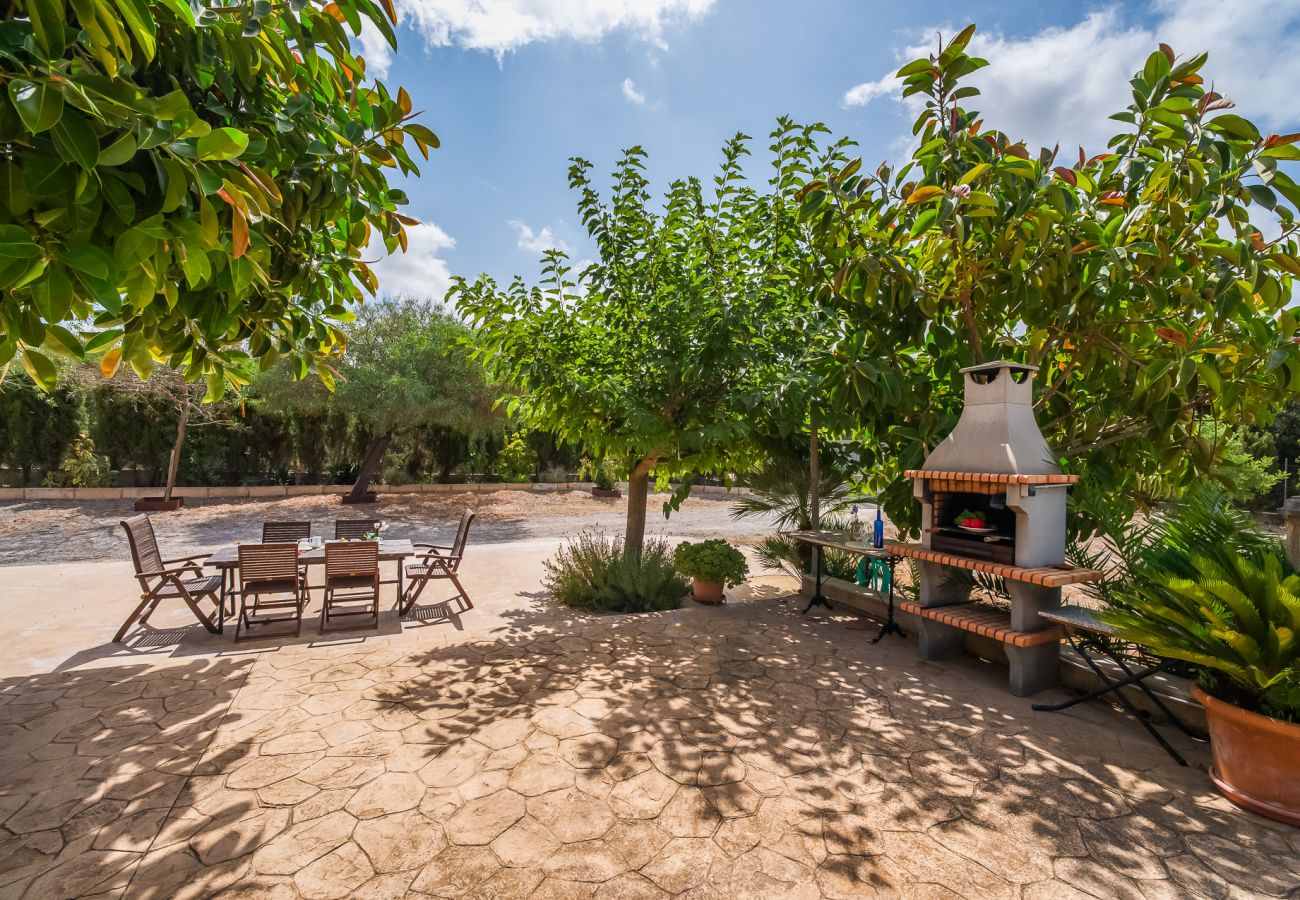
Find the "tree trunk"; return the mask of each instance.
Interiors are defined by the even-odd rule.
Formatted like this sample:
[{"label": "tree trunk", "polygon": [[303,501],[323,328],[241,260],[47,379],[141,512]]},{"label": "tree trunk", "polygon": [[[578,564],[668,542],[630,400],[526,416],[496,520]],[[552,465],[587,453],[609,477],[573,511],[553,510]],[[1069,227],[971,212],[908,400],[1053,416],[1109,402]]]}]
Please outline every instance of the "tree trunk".
[{"label": "tree trunk", "polygon": [[627,553],[639,561],[643,549],[646,521],[649,473],[659,458],[656,453],[644,457],[633,467],[629,475],[628,503],[624,545]]},{"label": "tree trunk", "polygon": [[[818,423],[816,409],[810,406],[809,417],[810,437],[809,446],[810,458],[809,462],[808,527],[815,531],[820,529],[820,469]],[[801,548],[807,552],[804,561],[808,572],[813,572],[815,561],[814,554],[820,554],[820,548],[801,542]]]},{"label": "tree trunk", "polygon": [[809,488],[809,527],[814,530],[820,530],[820,473],[818,427],[818,422],[815,410],[810,409],[810,451],[809,474],[810,481]]},{"label": "tree trunk", "polygon": [[181,452],[190,413],[191,402],[187,391],[180,409],[180,416],[178,422],[176,437],[170,456],[164,495],[164,500],[171,500],[178,470]]},{"label": "tree trunk", "polygon": [[391,430],[373,439],[359,467],[357,479],[349,493],[349,497],[360,498],[368,493],[370,485],[378,471],[384,455],[392,440],[393,435]]}]

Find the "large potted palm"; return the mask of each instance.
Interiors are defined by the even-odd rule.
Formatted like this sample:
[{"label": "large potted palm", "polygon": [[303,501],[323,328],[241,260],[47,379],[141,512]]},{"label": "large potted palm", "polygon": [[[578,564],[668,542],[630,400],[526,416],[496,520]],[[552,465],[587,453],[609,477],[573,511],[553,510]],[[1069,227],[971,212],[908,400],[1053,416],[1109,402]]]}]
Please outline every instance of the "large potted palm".
[{"label": "large potted palm", "polygon": [[1178,527],[1157,527],[1134,555],[1112,598],[1114,605],[1102,616],[1120,629],[1122,636],[1161,656],[1188,661],[1199,670],[1194,694],[1205,708],[1215,766],[1210,774],[1223,794],[1237,804],[1274,819],[1300,827],[1300,576],[1285,555],[1282,543],[1246,525],[1222,500],[1201,496],[1192,512],[1170,518]]}]

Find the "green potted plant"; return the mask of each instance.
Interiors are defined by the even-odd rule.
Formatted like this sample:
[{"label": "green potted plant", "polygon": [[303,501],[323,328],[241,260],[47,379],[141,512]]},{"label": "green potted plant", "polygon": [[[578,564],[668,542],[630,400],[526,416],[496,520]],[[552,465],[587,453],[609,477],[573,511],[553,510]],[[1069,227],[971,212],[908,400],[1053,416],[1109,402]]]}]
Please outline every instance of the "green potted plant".
[{"label": "green potted plant", "polygon": [[621,498],[621,492],[615,487],[619,474],[618,466],[615,460],[607,457],[596,461],[586,458],[581,461],[580,476],[585,479],[589,478],[593,482],[592,493],[593,497],[602,499]]},{"label": "green potted plant", "polygon": [[724,586],[734,587],[744,582],[749,573],[748,565],[742,553],[722,540],[714,539],[696,543],[684,542],[677,547],[674,553],[675,564],[682,574],[693,579],[693,599],[703,603],[723,603]]},{"label": "green potted plant", "polygon": [[1161,656],[1188,661],[1200,670],[1193,692],[1206,711],[1214,764],[1211,776],[1222,793],[1237,804],[1274,819],[1300,827],[1300,780],[1296,773],[1300,755],[1300,576],[1288,561],[1281,543],[1250,528],[1233,534],[1212,526],[1208,529],[1173,530],[1144,550],[1122,580],[1113,605],[1102,617],[1119,628],[1122,636]]}]

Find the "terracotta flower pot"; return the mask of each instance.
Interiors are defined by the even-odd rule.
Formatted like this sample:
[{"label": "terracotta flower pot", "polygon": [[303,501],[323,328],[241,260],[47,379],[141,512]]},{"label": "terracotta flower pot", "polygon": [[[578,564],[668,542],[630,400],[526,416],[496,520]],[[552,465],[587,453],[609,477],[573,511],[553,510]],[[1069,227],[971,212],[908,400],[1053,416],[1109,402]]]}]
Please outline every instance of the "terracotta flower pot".
[{"label": "terracotta flower pot", "polygon": [[1234,803],[1272,819],[1300,827],[1300,724],[1294,724],[1245,710],[1206,694],[1194,685],[1193,694],[1206,710],[1214,766],[1210,774],[1219,790]]},{"label": "terracotta flower pot", "polygon": [[181,509],[184,505],[184,497],[174,497],[169,500],[159,497],[144,497],[136,500],[133,505],[134,511],[173,511]]},{"label": "terracotta flower pot", "polygon": [[693,581],[693,599],[698,602],[716,604],[724,602],[724,585],[721,583],[705,582],[696,577]]}]

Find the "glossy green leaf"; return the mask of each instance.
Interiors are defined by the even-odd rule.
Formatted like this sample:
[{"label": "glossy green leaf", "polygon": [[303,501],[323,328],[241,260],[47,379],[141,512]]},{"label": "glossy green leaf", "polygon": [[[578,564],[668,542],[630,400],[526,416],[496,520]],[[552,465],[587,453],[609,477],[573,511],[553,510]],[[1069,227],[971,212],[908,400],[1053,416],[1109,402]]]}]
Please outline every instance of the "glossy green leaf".
[{"label": "glossy green leaf", "polygon": [[67,111],[51,131],[55,146],[62,158],[79,166],[86,171],[93,170],[99,161],[99,143],[97,135],[87,120],[79,113]]},{"label": "glossy green leaf", "polygon": [[33,259],[41,255],[41,248],[32,240],[28,230],[16,225],[0,225],[0,259]]},{"label": "glossy green leaf", "polygon": [[43,354],[36,350],[28,348],[23,350],[22,355],[23,367],[31,379],[44,391],[48,392],[54,389],[57,383],[57,372],[52,362]]},{"label": "glossy green leaf", "polygon": [[15,78],[8,82],[7,88],[9,96],[26,128],[33,134],[38,134],[51,128],[58,122],[63,112],[64,100],[61,92],[42,83]]},{"label": "glossy green leaf", "polygon": [[66,47],[64,13],[64,4],[59,0],[26,0],[27,13],[31,22],[36,43],[43,49],[49,58],[56,59],[63,56]]},{"label": "glossy green leaf", "polygon": [[138,146],[135,136],[127,131],[99,152],[99,165],[106,166],[118,166],[127,163],[134,157]]},{"label": "glossy green leaf", "polygon": [[212,161],[232,159],[240,156],[248,146],[249,140],[248,135],[235,128],[226,127],[216,129],[198,139],[197,146],[197,154],[200,159]]},{"label": "glossy green leaf", "polygon": [[156,48],[156,24],[145,0],[113,0],[122,18],[126,23],[146,59],[153,59]]}]

